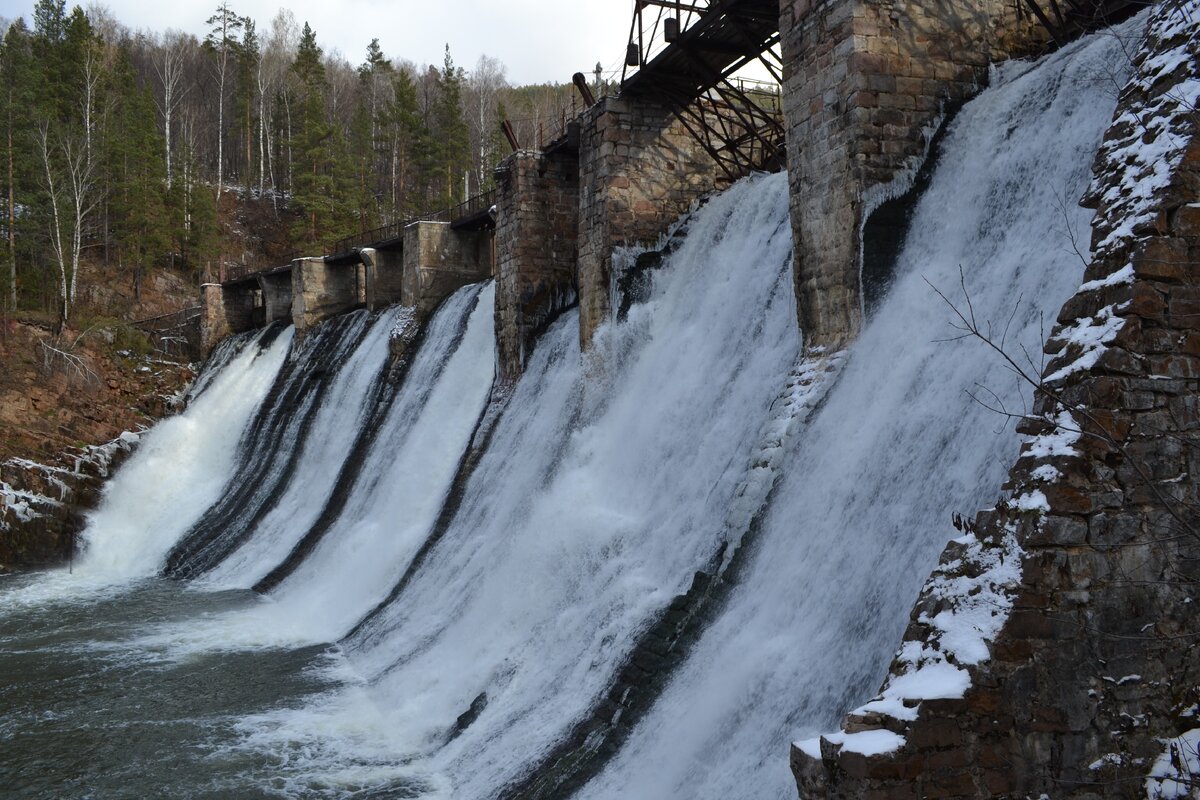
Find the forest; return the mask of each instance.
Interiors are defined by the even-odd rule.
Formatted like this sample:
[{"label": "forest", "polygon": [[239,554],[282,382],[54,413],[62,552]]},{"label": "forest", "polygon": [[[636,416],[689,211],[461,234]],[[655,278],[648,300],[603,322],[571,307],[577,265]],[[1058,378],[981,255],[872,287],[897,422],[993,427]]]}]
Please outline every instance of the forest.
[{"label": "forest", "polygon": [[79,299],[87,264],[99,264],[138,286],[151,269],[181,269],[198,280],[218,280],[227,268],[283,258],[296,251],[317,252],[343,236],[451,206],[492,187],[494,166],[510,150],[500,126],[507,119],[524,145],[551,136],[578,103],[568,83],[515,87],[507,83],[505,65],[485,54],[469,71],[455,63],[449,43],[442,64],[424,65],[386,56],[378,38],[366,44],[360,65],[324,52],[317,32],[284,8],[266,23],[239,14],[229,3],[221,3],[206,20],[203,40],[188,33],[132,31],[101,5],[68,9],[64,0],[38,0],[30,20],[4,21],[0,50],[0,232],[2,236],[3,311],[40,310],[66,322]]}]

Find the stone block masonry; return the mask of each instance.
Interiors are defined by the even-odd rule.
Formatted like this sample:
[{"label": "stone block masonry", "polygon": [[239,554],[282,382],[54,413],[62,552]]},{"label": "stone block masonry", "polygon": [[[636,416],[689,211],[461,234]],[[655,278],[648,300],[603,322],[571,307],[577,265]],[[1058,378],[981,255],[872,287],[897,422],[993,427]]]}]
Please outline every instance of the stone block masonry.
[{"label": "stone block masonry", "polygon": [[784,65],[784,104],[795,252],[797,310],[807,345],[837,348],[856,335],[862,325],[861,232],[868,216],[883,201],[906,193],[926,154],[928,144],[947,107],[973,95],[985,82],[989,62],[1040,44],[1045,38],[1034,22],[1017,20],[1014,3],[997,0],[940,0],[921,4],[899,0],[782,0],[780,25]]},{"label": "stone block masonry", "polygon": [[321,258],[301,258],[293,261],[291,272],[292,286],[292,319],[297,331],[301,333],[323,320],[362,305],[364,289],[360,264],[332,264]]},{"label": "stone block masonry", "polygon": [[405,228],[403,238],[403,264],[400,301],[405,305],[416,308],[419,320],[427,319],[444,299],[463,286],[485,280],[493,274],[493,234],[489,231],[454,230],[448,223],[434,222],[417,222]]},{"label": "stone block masonry", "polygon": [[[1138,74],[1122,93],[1117,113],[1096,161],[1097,177],[1085,202],[1098,210],[1093,229],[1093,258],[1079,292],[1063,306],[1047,348],[1049,360],[1031,413],[1017,429],[1028,437],[1008,482],[1014,499],[979,514],[966,528],[969,536],[950,545],[914,608],[901,652],[955,661],[942,645],[934,619],[974,601],[945,589],[960,581],[980,586],[1002,621],[988,643],[989,659],[959,666],[970,678],[963,698],[909,701],[903,714],[865,711],[846,717],[844,732],[892,738],[898,750],[873,757],[847,752],[828,738],[792,751],[792,765],[802,797],[811,798],[1046,796],[1071,800],[1194,795],[1196,784],[1157,781],[1178,768],[1200,740],[1200,627],[1195,609],[1200,596],[1200,137],[1194,108],[1200,100],[1200,70],[1193,47],[1197,1],[1158,5],[1149,22],[1150,35],[1132,61]],[[982,582],[998,563],[1020,564],[1002,580]],[[913,666],[899,657],[890,672],[899,677]]]},{"label": "stone block masonry", "polygon": [[578,278],[581,344],[586,350],[597,327],[612,316],[613,249],[626,245],[654,246],[670,224],[686,211],[694,200],[716,188],[719,171],[716,164],[668,108],[643,98],[631,99],[605,97],[581,119],[579,155],[579,187]]},{"label": "stone block masonry", "polygon": [[496,296],[495,317],[500,385],[511,385],[520,375],[537,336],[563,310],[576,303],[575,275],[579,224],[579,165],[577,156],[566,149],[553,152],[519,151],[506,158],[497,169],[499,188],[496,240]]},{"label": "stone block masonry", "polygon": [[257,325],[255,311],[259,301],[257,286],[249,283],[230,284],[203,284],[202,289],[201,344],[202,354],[206,357],[220,341],[230,335],[251,330]]}]

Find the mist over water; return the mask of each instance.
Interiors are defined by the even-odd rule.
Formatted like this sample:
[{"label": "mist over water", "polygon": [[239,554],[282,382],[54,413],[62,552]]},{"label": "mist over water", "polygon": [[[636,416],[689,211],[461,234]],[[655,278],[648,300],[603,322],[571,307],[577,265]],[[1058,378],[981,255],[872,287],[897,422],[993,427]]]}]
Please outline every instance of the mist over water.
[{"label": "mist over water", "polygon": [[[603,698],[635,642],[721,550],[727,513],[802,346],[794,307],[787,177],[756,175],[713,198],[686,221],[686,238],[651,275],[650,294],[620,322],[602,326],[588,355],[580,354],[577,312],[568,310],[542,335],[510,396],[495,393],[494,285],[467,286],[443,302],[399,374],[389,353],[389,335],[411,312],[356,313],[295,342],[292,331],[244,338],[220,349],[196,383],[187,412],[156,425],[109,485],[85,532],[86,550],[73,570],[0,579],[0,781],[26,797],[492,797],[537,766]],[[1074,44],[1034,66],[1012,65],[953,119],[929,188],[920,200],[891,285],[824,402],[797,433],[762,525],[750,538],[731,593],[618,752],[577,796],[585,798],[753,798],[794,796],[788,743],[832,728],[879,685],[917,592],[949,537],[951,512],[969,515],[993,502],[1019,447],[1010,426],[964,393],[981,385],[1014,410],[1026,406],[1030,394],[978,341],[951,341],[953,312],[929,284],[964,304],[959,272],[978,318],[1008,326],[1007,343],[1037,354],[1059,307],[1078,285],[1084,268],[1070,241],[1087,242],[1091,212],[1076,207],[1116,100],[1111,68],[1123,59],[1117,38],[1103,34]],[[501,414],[470,476],[458,474],[486,409]],[[201,577],[188,583],[157,578],[173,551]],[[430,540],[457,475],[462,503]],[[261,484],[235,502],[236,476],[253,474]]]}]

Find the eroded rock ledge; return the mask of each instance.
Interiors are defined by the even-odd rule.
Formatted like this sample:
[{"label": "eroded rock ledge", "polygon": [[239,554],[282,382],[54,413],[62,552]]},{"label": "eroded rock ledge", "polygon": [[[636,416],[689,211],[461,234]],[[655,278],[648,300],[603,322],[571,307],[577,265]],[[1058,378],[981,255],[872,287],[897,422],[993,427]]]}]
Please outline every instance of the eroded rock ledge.
[{"label": "eroded rock ledge", "polygon": [[1197,135],[1200,72],[1195,43],[1200,1],[1160,3],[1151,13],[1146,38],[1133,57],[1134,77],[1125,88],[1094,167],[1095,181],[1084,202],[1098,210],[1093,226],[1093,258],[1079,292],[1064,305],[1046,349],[1051,358],[1040,380],[1033,411],[1017,428],[1027,438],[1007,486],[1011,499],[963,524],[964,536],[949,545],[916,604],[903,642],[879,696],[845,718],[842,731],[792,746],[792,767],[803,798],[1175,796],[1173,783],[1200,738],[1200,408],[1200,140]]}]

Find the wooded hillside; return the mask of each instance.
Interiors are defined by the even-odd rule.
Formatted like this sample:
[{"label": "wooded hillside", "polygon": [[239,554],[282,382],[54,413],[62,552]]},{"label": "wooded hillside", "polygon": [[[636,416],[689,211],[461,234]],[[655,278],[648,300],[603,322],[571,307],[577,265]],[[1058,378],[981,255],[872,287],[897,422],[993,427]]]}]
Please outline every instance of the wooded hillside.
[{"label": "wooded hillside", "polygon": [[[136,284],[149,269],[173,267],[216,278],[226,264],[278,258],[296,249],[314,252],[344,235],[453,205],[491,186],[493,167],[508,148],[500,132],[500,120],[510,119],[522,144],[532,145],[556,132],[574,101],[570,84],[510,87],[502,63],[484,55],[470,72],[455,64],[448,44],[443,64],[423,66],[386,56],[379,39],[366,44],[364,61],[358,65],[324,54],[316,31],[284,9],[263,25],[223,2],[207,20],[204,40],[188,34],[133,32],[100,6],[67,10],[64,0],[39,0],[30,19],[6,23],[0,49],[0,230],[5,241],[0,262],[4,308],[52,311],[67,320],[80,293],[80,263],[88,259],[118,269]],[[236,216],[257,247],[230,246],[218,220]]]}]

